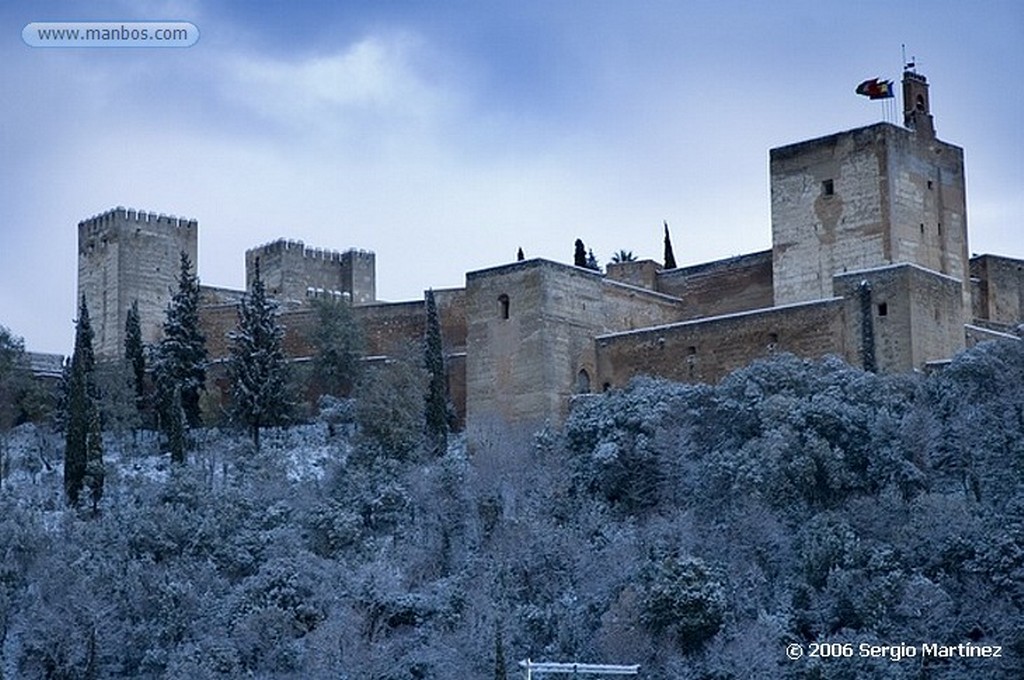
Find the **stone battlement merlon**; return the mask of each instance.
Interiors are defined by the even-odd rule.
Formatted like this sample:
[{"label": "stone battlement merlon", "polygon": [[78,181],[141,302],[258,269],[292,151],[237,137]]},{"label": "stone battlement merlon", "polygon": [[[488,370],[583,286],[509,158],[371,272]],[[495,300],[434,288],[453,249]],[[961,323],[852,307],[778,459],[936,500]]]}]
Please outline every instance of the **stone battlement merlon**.
[{"label": "stone battlement merlon", "polygon": [[304,258],[329,261],[340,261],[344,258],[368,259],[375,257],[372,251],[353,248],[343,251],[306,246],[302,240],[281,238],[246,250],[247,257],[250,253],[267,253],[296,251]]},{"label": "stone battlement merlon", "polygon": [[194,218],[184,218],[168,214],[136,210],[119,206],[79,222],[78,227],[93,230],[111,226],[119,222],[134,224],[150,224],[160,226],[166,226],[174,228],[197,228],[199,222]]}]

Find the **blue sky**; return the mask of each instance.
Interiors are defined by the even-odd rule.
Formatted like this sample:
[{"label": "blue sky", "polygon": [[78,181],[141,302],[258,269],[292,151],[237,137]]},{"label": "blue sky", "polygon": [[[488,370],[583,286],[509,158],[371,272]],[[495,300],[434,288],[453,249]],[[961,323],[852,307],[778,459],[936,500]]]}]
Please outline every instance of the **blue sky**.
[{"label": "blue sky", "polygon": [[[423,289],[462,286],[466,271],[508,262],[520,246],[528,255],[569,262],[578,236],[605,262],[621,247],[644,257],[661,257],[661,221],[670,222],[677,259],[684,265],[770,247],[768,148],[880,121],[883,108],[852,92],[859,81],[877,76],[899,81],[902,42],[930,82],[937,135],[966,149],[971,251],[1024,256],[1024,4],[1017,2],[692,2],[680,1],[338,2],[124,2],[6,2],[0,12],[0,321],[38,351],[70,352],[76,276],[76,223],[117,205],[196,218],[200,221],[199,275],[205,284],[242,287],[244,249],[284,236],[331,249],[363,248],[377,252],[378,296],[389,301],[421,297]],[[200,27],[200,42],[188,49],[32,49],[20,40],[27,22],[56,20],[185,20]]]}]

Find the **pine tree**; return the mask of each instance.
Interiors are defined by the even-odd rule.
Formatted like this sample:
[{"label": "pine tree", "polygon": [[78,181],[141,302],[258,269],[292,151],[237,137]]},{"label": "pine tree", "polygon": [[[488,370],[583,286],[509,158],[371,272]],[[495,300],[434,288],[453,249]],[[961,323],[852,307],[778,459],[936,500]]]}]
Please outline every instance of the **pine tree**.
[{"label": "pine tree", "polygon": [[594,254],[592,249],[589,249],[587,255],[585,264],[586,268],[596,271],[600,271],[600,266]]},{"label": "pine tree", "polygon": [[448,423],[449,418],[447,384],[440,322],[433,290],[429,289],[426,293],[426,328],[424,348],[424,365],[428,378],[428,386],[425,398],[425,423],[428,445],[432,447],[435,454],[442,455],[447,449]]},{"label": "pine tree", "polygon": [[282,347],[283,332],[276,319],[277,302],[267,296],[260,274],[259,263],[257,258],[251,290],[244,296],[239,308],[239,320],[237,330],[229,333],[233,404],[233,414],[237,421],[247,427],[257,450],[260,446],[260,431],[263,427],[284,425],[288,422],[292,408],[287,364]]},{"label": "pine tree", "polygon": [[77,506],[88,474],[95,508],[102,493],[102,448],[100,424],[93,377],[95,362],[92,343],[94,337],[84,294],[81,299],[76,328],[75,343],[68,382],[64,475],[65,494],[70,505]]},{"label": "pine tree", "polygon": [[581,239],[576,239],[574,253],[574,266],[587,268],[587,257],[585,245]]},{"label": "pine tree", "polygon": [[182,408],[185,414],[187,427],[195,427],[201,425],[200,394],[205,387],[207,354],[204,337],[199,326],[199,280],[192,272],[192,265],[186,253],[182,251],[180,259],[179,287],[167,308],[164,326],[164,336],[157,349],[154,370],[163,418],[167,416],[174,390],[180,389]]},{"label": "pine tree", "polygon": [[339,397],[345,397],[350,395],[358,379],[361,368],[364,342],[362,331],[352,312],[351,303],[345,300],[317,299],[313,304],[317,319],[311,340],[317,351],[313,361],[316,379],[323,393]]},{"label": "pine tree", "polygon": [[126,360],[129,364],[132,372],[137,406],[140,411],[142,410],[145,390],[145,351],[142,339],[137,300],[134,300],[126,316],[124,347]]},{"label": "pine tree", "polygon": [[673,252],[667,221],[664,221],[664,269],[672,269],[677,268],[676,261]]}]

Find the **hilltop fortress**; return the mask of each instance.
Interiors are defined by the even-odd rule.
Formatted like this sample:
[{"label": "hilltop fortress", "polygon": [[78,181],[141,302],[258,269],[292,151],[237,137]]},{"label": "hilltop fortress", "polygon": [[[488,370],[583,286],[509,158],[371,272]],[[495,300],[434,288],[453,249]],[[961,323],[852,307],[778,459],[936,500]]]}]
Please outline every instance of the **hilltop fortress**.
[{"label": "hilltop fortress", "polygon": [[[1024,261],[991,255],[969,257],[963,149],[936,138],[925,77],[909,71],[903,77],[904,126],[880,123],[770,150],[772,249],[668,271],[650,259],[609,265],[606,274],[537,258],[466,273],[465,287],[434,291],[441,319],[451,398],[471,433],[499,422],[535,424],[562,419],[573,396],[624,386],[634,375],[647,374],[685,381],[713,381],[759,357],[787,351],[810,359],[832,354],[865,369],[892,372],[922,370],[981,340],[1014,336],[1024,316]],[[144,342],[159,340],[165,307],[176,284],[181,250],[196,263],[198,222],[117,208],[79,223],[79,293],[85,295],[92,314],[98,359],[122,357],[125,315],[138,299]],[[385,303],[376,299],[374,254],[360,249],[341,252],[309,248],[300,241],[279,240],[245,252],[248,284],[258,257],[266,289],[280,300],[286,351],[298,360],[314,354],[309,338],[315,315],[307,301],[321,295],[349,299],[365,330],[368,355],[386,358],[424,335],[424,301]],[[241,291],[203,287],[201,317],[214,363],[228,356],[226,333],[235,326]],[[210,391],[227,388],[211,379]]]}]

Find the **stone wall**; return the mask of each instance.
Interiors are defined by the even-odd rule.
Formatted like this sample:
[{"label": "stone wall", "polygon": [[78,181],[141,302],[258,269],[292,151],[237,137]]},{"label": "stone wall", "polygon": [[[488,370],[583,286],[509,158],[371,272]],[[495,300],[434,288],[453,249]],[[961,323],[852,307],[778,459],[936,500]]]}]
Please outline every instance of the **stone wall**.
[{"label": "stone wall", "polygon": [[[848,336],[861,339],[863,319],[860,289],[866,282],[870,292],[869,298],[875,366],[881,372],[900,372],[923,368],[927,363],[950,358],[964,347],[963,304],[962,288],[959,280],[908,263],[836,275],[834,285],[837,293],[850,300],[850,325],[847,330]],[[855,365],[863,365],[859,359]]]},{"label": "stone wall", "polygon": [[180,254],[183,250],[189,257],[194,269],[196,263],[198,226],[196,221],[152,213],[141,212],[120,207],[78,223],[78,299],[85,294],[95,335],[94,347],[97,358],[103,360],[123,357],[124,330],[127,313],[133,302],[138,301],[142,335],[144,343],[155,343],[160,339],[166,309],[173,291],[177,289],[180,266]]},{"label": "stone wall", "polygon": [[625,386],[634,376],[649,375],[687,382],[716,382],[730,372],[758,359],[779,352],[789,352],[804,357],[818,357],[834,354],[848,360],[856,354],[856,346],[849,340],[846,301],[839,299],[824,300],[646,328],[631,332],[600,335],[595,338],[599,380],[602,389]]},{"label": "stone wall", "polygon": [[592,337],[600,333],[641,327],[678,319],[681,315],[680,301],[674,298],[610,280],[593,271],[542,260],[530,260],[467,274],[466,303],[467,335],[466,381],[468,430],[496,421],[530,423],[560,420],[565,414],[571,394],[592,391],[597,368]]},{"label": "stone wall", "polygon": [[[402,355],[421,351],[420,344],[425,332],[425,301],[412,301],[401,303],[383,303],[352,307],[353,314],[364,330],[365,353],[370,361],[376,357]],[[460,419],[465,415],[466,383],[465,379],[466,353],[465,289],[444,289],[435,292],[446,362],[449,391],[453,404]],[[284,330],[283,347],[287,356],[301,363],[310,360],[317,352],[312,340],[317,311],[308,305],[285,305],[277,319]],[[207,337],[207,347],[211,360],[222,364],[230,354],[228,334],[236,328],[238,320],[237,304],[221,304],[202,306],[200,314],[202,328]],[[314,401],[318,395],[305,388],[306,397]],[[220,398],[226,403],[226,394]]]},{"label": "stone wall", "polygon": [[1024,261],[1010,258],[987,254],[972,258],[970,262],[970,275],[976,291],[972,305],[972,315],[975,320],[992,324],[998,330],[1011,330],[1024,321]]},{"label": "stone wall", "polygon": [[765,308],[773,306],[773,270],[772,251],[768,250],[687,267],[659,272],[657,279],[657,291],[683,299],[686,319],[694,319]]}]

